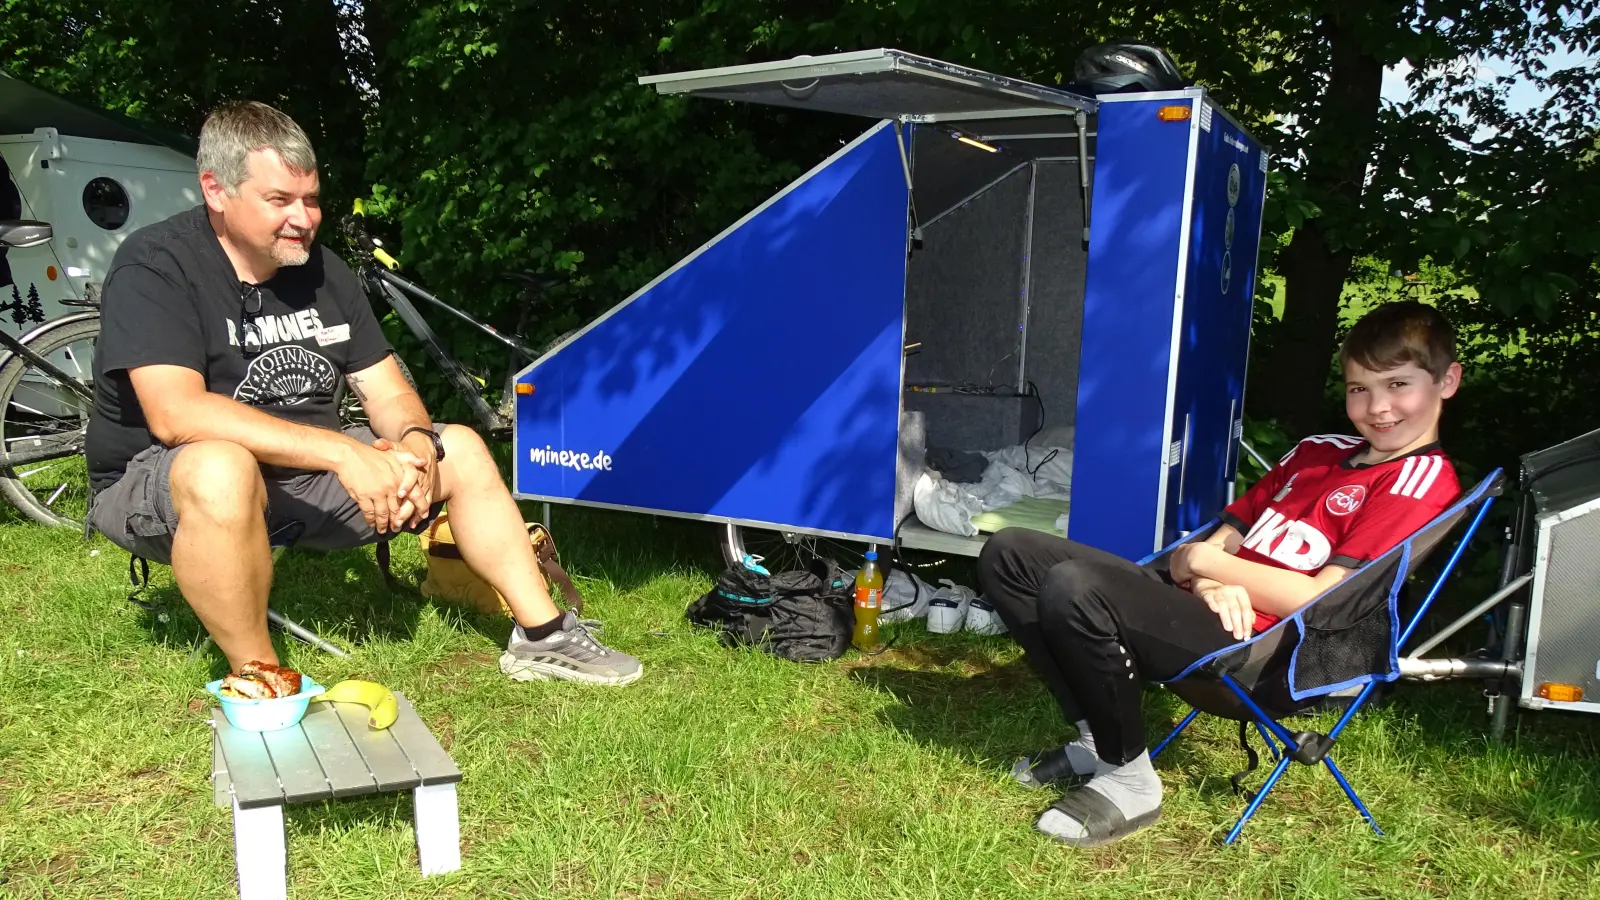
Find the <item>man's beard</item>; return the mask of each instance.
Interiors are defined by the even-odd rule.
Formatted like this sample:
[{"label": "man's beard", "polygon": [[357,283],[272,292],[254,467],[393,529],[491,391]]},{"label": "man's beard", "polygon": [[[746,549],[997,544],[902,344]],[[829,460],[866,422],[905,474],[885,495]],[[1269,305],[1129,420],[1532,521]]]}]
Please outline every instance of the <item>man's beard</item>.
[{"label": "man's beard", "polygon": [[[270,246],[269,253],[274,262],[281,266],[303,266],[309,261],[312,243],[315,235],[315,229],[301,229],[290,227],[282,230],[276,234]],[[279,238],[299,238],[301,242],[297,244],[284,242]]]}]

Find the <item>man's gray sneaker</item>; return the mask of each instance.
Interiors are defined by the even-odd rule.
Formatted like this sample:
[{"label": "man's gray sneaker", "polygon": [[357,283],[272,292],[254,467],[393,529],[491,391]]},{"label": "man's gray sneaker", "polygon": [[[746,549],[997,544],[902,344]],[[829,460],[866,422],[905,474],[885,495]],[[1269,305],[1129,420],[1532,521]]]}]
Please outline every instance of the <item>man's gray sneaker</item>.
[{"label": "man's gray sneaker", "polygon": [[516,681],[557,679],[619,686],[631,683],[642,676],[643,666],[636,658],[604,646],[598,642],[585,624],[579,621],[570,610],[563,614],[561,630],[541,640],[530,641],[520,625],[514,625],[507,648],[500,658],[500,670]]}]

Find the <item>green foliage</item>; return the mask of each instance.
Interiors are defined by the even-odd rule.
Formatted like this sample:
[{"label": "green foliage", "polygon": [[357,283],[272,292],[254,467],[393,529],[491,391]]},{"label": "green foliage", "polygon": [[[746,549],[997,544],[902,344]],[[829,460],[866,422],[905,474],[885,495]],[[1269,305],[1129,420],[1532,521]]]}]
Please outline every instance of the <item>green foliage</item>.
[{"label": "green foliage", "polygon": [[[1350,312],[1383,295],[1358,261],[1373,259],[1374,272],[1448,273],[1436,294],[1473,342],[1474,366],[1464,397],[1491,383],[1507,409],[1552,412],[1550,431],[1570,433],[1600,422],[1600,414],[1561,366],[1586,362],[1600,280],[1600,178],[1595,177],[1600,75],[1594,64],[1553,72],[1540,61],[1561,44],[1592,54],[1600,35],[1595,1],[1490,0],[1464,6],[1439,0],[1225,0],[1221,3],[904,0],[676,0],[658,3],[413,0],[355,3],[344,0],[0,0],[0,67],[73,97],[194,134],[208,109],[225,100],[253,97],[282,106],[311,132],[322,157],[330,222],[363,195],[409,274],[473,313],[542,344],[594,319],[855,135],[868,123],[848,117],[661,96],[636,81],[642,75],[887,45],[1053,85],[1070,81],[1075,57],[1089,44],[1130,35],[1161,44],[1273,151],[1252,366],[1251,414],[1302,431],[1298,410],[1336,426],[1343,416],[1323,388],[1333,345]],[[1502,56],[1552,97],[1530,113],[1509,108],[1506,81],[1478,82],[1465,60]],[[505,354],[452,321],[439,323],[446,340],[492,386],[505,369]],[[564,274],[571,282],[530,308],[499,275],[509,268]],[[1407,64],[1414,102],[1378,104],[1382,66]],[[443,418],[464,414],[429,365],[415,366],[430,403]]]},{"label": "green foliage", "polygon": [[[699,16],[692,3],[642,9],[622,3],[400,3],[385,8],[395,24],[386,42],[374,44],[374,82],[379,100],[373,120],[368,170],[376,212],[394,223],[402,261],[413,264],[426,282],[499,325],[516,327],[520,313],[514,288],[497,277],[510,268],[566,274],[571,284],[534,309],[526,333],[538,344],[579,326],[658,274],[695,245],[709,238],[838,145],[848,126],[835,118],[788,128],[787,117],[766,110],[661,98],[636,80],[651,71],[739,63],[772,27],[757,5],[746,4],[742,14]],[[503,356],[489,354],[469,360],[485,370],[503,365]]]},{"label": "green foliage", "polygon": [[1246,418],[1243,423],[1242,440],[1257,454],[1261,457],[1259,461],[1249,453],[1242,454],[1237,471],[1235,496],[1241,495],[1292,449],[1299,438],[1288,434],[1276,421]]},{"label": "green foliage", "polygon": [[138,0],[0,0],[0,66],[8,73],[94,106],[142,118],[194,137],[209,110],[227,101],[254,99],[273,104],[293,116],[313,137],[325,186],[324,202],[332,208],[347,207],[362,169],[363,113],[340,42],[349,22],[333,0]]},{"label": "green foliage", "polygon": [[[1600,221],[1591,212],[1600,200],[1600,184],[1592,173],[1595,135],[1600,128],[1600,67],[1592,61],[1563,72],[1547,71],[1542,59],[1562,46],[1593,53],[1597,31],[1594,1],[1547,5],[1526,0],[1495,0],[1474,4],[1365,2],[1250,4],[1253,9],[1277,16],[1278,30],[1260,42],[1263,66],[1280,75],[1279,96],[1261,99],[1275,113],[1264,132],[1275,146],[1285,177],[1273,183],[1266,228],[1281,238],[1267,244],[1263,261],[1287,279],[1283,320],[1259,319],[1251,413],[1290,421],[1296,431],[1329,426],[1317,405],[1339,324],[1338,305],[1352,259],[1370,255],[1411,273],[1427,263],[1449,266],[1501,314],[1530,325],[1548,318],[1562,304],[1593,304],[1600,287],[1596,266]],[[1552,92],[1549,101],[1533,111],[1514,111],[1508,100],[1513,73]],[[1384,66],[1402,66],[1414,97],[1403,104],[1379,102]],[[1517,70],[1490,81],[1477,80],[1477,61],[1502,56]]]}]

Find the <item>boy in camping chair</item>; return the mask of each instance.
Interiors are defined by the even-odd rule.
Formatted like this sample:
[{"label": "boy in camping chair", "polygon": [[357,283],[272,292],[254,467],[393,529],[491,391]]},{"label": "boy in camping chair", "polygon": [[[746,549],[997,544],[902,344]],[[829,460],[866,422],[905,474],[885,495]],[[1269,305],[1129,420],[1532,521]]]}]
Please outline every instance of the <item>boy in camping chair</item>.
[{"label": "boy in camping chair", "polygon": [[1141,567],[1111,554],[1038,531],[1009,528],[986,543],[978,567],[982,588],[1080,735],[1077,740],[1021,759],[1012,772],[1017,781],[1035,787],[1087,780],[1039,816],[1036,828],[1074,847],[1105,844],[1147,827],[1160,817],[1162,787],[1145,745],[1140,708],[1141,682],[1169,680],[1200,658],[1264,631],[1411,535],[1449,507],[1461,491],[1454,468],[1437,444],[1441,404],[1457,391],[1462,370],[1454,358],[1454,331],[1438,310],[1416,302],[1381,305],[1354,326],[1340,350],[1348,416],[1361,437],[1322,434],[1304,439],[1222,516],[1222,525],[1206,539],[1183,544],[1171,555],[1169,571]]},{"label": "boy in camping chair", "polygon": [[[216,110],[202,126],[197,159],[203,205],[132,233],[115,254],[103,290],[103,321],[94,362],[95,401],[85,449],[93,493],[88,524],[137,557],[171,564],[178,587],[233,667],[278,661],[266,627],[272,538],[298,530],[298,545],[324,550],[362,546],[399,531],[420,531],[449,503],[452,529],[466,565],[504,596],[517,620],[499,667],[513,679],[552,678],[620,686],[641,677],[639,660],[600,645],[582,622],[553,606],[520,515],[483,440],[464,426],[437,427],[397,365],[356,276],[335,254],[313,243],[322,217],[315,155],[304,132],[283,113],[259,103],[239,103]],[[350,384],[371,426],[341,430],[334,390],[341,379]]]}]

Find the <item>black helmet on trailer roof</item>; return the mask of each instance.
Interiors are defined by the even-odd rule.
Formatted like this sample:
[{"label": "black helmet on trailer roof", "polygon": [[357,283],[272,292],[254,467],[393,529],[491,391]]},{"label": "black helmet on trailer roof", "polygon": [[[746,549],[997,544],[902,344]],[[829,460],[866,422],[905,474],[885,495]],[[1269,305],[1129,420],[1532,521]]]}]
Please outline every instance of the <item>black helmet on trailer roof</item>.
[{"label": "black helmet on trailer roof", "polygon": [[1153,45],[1139,42],[1115,42],[1096,45],[1087,49],[1079,56],[1074,69],[1075,84],[1096,94],[1135,91],[1156,91],[1181,89],[1188,86],[1188,82],[1181,74],[1172,58],[1162,49]]}]

